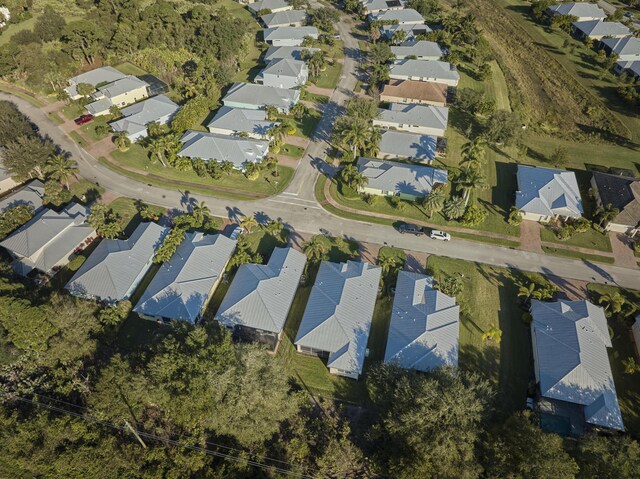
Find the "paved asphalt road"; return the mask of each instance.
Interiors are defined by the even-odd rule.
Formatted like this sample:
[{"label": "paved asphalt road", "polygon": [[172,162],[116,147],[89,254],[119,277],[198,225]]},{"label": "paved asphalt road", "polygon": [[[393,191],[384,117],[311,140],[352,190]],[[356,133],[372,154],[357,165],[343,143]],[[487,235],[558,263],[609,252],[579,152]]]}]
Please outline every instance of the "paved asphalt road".
[{"label": "paved asphalt road", "polygon": [[520,251],[484,243],[454,239],[447,243],[420,237],[401,235],[391,227],[367,223],[336,217],[319,206],[315,199],[313,189],[319,170],[331,174],[327,165],[322,160],[328,147],[327,140],[333,124],[355,87],[358,45],[348,26],[340,22],[338,29],[344,41],[347,53],[342,76],[309,147],[296,172],[296,176],[285,192],[269,199],[256,201],[236,201],[198,195],[153,187],[123,176],[101,165],[88,153],[81,148],[51,121],[45,113],[25,100],[0,92],[0,99],[12,101],[39,127],[42,134],[47,135],[78,162],[82,176],[115,193],[168,208],[186,209],[195,202],[205,201],[214,214],[234,221],[245,215],[255,215],[260,222],[273,218],[281,218],[292,232],[293,242],[299,238],[296,232],[311,234],[323,233],[354,239],[361,242],[394,246],[400,248],[527,271],[539,272],[564,278],[613,284],[636,289],[640,288],[640,270],[631,269],[548,255]]}]

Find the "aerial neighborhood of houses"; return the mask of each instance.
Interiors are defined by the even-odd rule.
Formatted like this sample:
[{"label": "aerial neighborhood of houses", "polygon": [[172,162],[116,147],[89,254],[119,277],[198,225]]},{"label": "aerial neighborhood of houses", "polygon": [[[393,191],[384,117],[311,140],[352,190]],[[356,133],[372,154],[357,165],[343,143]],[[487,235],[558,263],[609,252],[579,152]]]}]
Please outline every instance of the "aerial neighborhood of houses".
[{"label": "aerial neighborhood of houses", "polygon": [[[315,263],[317,274],[309,275],[310,260],[298,243],[280,244],[258,262],[233,263],[251,229],[240,225],[230,234],[200,227],[189,229],[169,259],[158,264],[156,255],[171,231],[170,221],[144,219],[128,234],[112,239],[102,238],[90,223],[91,206],[73,199],[56,209],[45,202],[45,185],[37,179],[19,185],[0,164],[0,214],[19,204],[34,208],[31,219],[5,236],[0,245],[10,257],[15,274],[44,281],[55,277],[80,255],[87,257],[62,284],[70,295],[108,305],[130,300],[134,317],[165,324],[198,323],[209,317],[231,332],[235,341],[257,342],[276,353],[287,334],[297,357],[320,357],[330,374],[356,380],[367,374],[371,328],[385,285],[385,268],[366,258],[332,261],[325,255]],[[387,40],[393,57],[387,62],[388,72],[371,103],[377,114],[365,125],[379,135],[375,150],[355,149],[350,166],[363,181],[354,187],[355,201],[401,201],[418,210],[433,192],[454,185],[457,179],[444,161],[459,111],[452,108],[467,79],[444,45],[423,38],[442,27],[428,24],[418,10],[407,8],[405,0],[359,0],[367,23],[377,25],[375,37]],[[225,163],[233,174],[248,171],[275,155],[274,131],[309,98],[309,81],[314,79],[312,57],[321,39],[330,35],[309,24],[310,12],[295,8],[284,0],[237,0],[260,22],[260,71],[240,81],[235,76],[222,91],[218,104],[200,125],[189,125],[176,134],[175,155],[189,164],[198,160],[210,166]],[[604,308],[589,301],[556,298],[552,301],[532,300],[528,303],[526,330],[532,346],[537,409],[545,414],[569,419],[569,434],[577,436],[593,430],[625,431],[607,348],[613,348]],[[582,171],[530,165],[517,161],[498,181],[513,180],[508,204],[531,231],[553,221],[583,221],[588,203],[615,212],[602,230],[640,238],[640,181],[630,171]],[[466,333],[459,293],[446,295],[436,274],[399,266],[385,314],[383,363],[418,372],[458,367],[461,338]],[[71,77],[65,90],[71,100],[83,100],[86,112],[76,123],[107,115],[118,116],[107,124],[115,135],[144,146],[153,136],[153,127],[170,125],[182,109],[168,85],[154,75],[128,75],[111,66],[103,66]],[[616,57],[615,74],[640,78],[640,41],[626,25],[610,20],[598,4],[565,2],[547,8],[548,18],[571,17],[571,34]],[[287,204],[305,201],[305,215],[320,207],[287,191],[272,201]],[[298,322],[291,328],[292,310],[304,287],[310,289]],[[640,351],[640,315],[631,332]],[[388,227],[396,219],[385,213],[375,220]],[[447,233],[436,231],[432,239],[451,239]],[[421,235],[425,232],[418,226],[412,233]]]}]

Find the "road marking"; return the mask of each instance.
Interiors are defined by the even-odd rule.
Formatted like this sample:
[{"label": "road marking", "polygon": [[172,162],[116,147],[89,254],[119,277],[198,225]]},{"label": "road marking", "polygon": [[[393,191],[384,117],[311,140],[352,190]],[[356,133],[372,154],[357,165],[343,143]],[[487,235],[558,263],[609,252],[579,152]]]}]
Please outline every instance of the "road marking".
[{"label": "road marking", "polygon": [[311,208],[322,210],[322,208],[314,204],[312,204],[306,205],[289,201],[274,199],[269,199],[266,201],[274,202],[282,204],[286,204],[296,206],[298,207]]},{"label": "road marking", "polygon": [[297,197],[298,195],[298,193],[286,192],[281,193],[284,195],[289,195]]}]

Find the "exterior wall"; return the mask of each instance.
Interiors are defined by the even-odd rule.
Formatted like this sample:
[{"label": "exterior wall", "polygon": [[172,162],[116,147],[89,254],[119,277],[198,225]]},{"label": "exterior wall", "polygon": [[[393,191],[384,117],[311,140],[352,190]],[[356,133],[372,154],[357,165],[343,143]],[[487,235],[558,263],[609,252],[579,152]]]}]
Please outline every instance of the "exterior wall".
[{"label": "exterior wall", "polygon": [[405,104],[411,104],[428,105],[444,107],[446,106],[446,102],[430,101],[413,98],[405,98],[388,95],[381,95],[380,100],[384,102],[398,103]]},{"label": "exterior wall", "polygon": [[374,195],[391,197],[392,196],[397,196],[404,200],[413,201],[417,200],[418,196],[399,193],[397,193],[394,191],[385,191],[372,188],[364,187],[360,189],[361,194],[362,193],[370,194]]},{"label": "exterior wall", "polygon": [[303,39],[276,39],[278,40],[273,40],[266,42],[274,46],[301,46],[303,42]]},{"label": "exterior wall", "polygon": [[525,212],[521,212],[521,215],[524,220],[534,221],[541,222],[546,222],[550,221],[553,217],[536,214]]},{"label": "exterior wall", "polygon": [[303,21],[297,21],[299,22],[287,23],[272,23],[268,25],[267,24],[267,28],[275,28],[280,27],[291,26],[300,27],[304,25],[306,23]]},{"label": "exterior wall", "polygon": [[[292,5],[288,5],[279,8],[271,9],[271,12],[274,13],[286,11],[291,10],[293,10],[293,6]],[[253,2],[248,2],[251,3],[255,3]]]},{"label": "exterior wall", "polygon": [[332,374],[344,377],[347,377],[356,380],[359,378],[359,374],[355,372],[348,372],[333,368],[329,368],[329,372]]},{"label": "exterior wall", "polygon": [[409,57],[417,59],[417,60],[434,61],[440,60],[443,56],[433,56],[411,55],[397,55],[394,57],[398,60],[409,58]]},{"label": "exterior wall", "polygon": [[298,77],[278,76],[280,75],[264,74],[259,82],[265,85],[279,88],[290,89],[294,89],[306,83],[307,78],[304,76]]},{"label": "exterior wall", "polygon": [[626,234],[633,237],[640,231],[640,229],[634,227],[629,225],[625,225],[613,223],[609,223],[607,226],[606,231],[610,231],[620,233]]},{"label": "exterior wall", "polygon": [[111,98],[111,104],[120,107],[125,106],[131,104],[148,97],[147,87],[142,87],[137,89],[129,91],[115,97]]},{"label": "exterior wall", "polygon": [[445,84],[453,87],[457,87],[459,80],[449,79],[445,79],[433,77],[424,77],[409,75],[405,75],[395,74],[391,72],[388,78],[395,80],[410,80],[436,83]]},{"label": "exterior wall", "polygon": [[433,128],[421,126],[401,124],[387,122],[377,119],[373,121],[373,125],[396,130],[419,134],[426,135],[441,137],[445,135],[445,130],[443,129]]},{"label": "exterior wall", "polygon": [[259,110],[264,108],[264,105],[247,104],[245,103],[226,100],[223,99],[223,104],[226,106],[233,108],[238,108],[254,110]]},{"label": "exterior wall", "polygon": [[391,153],[379,152],[376,157],[379,159],[388,160],[393,160],[398,159],[407,160],[422,164],[432,164],[432,159],[427,158],[423,159],[419,159],[412,157]]},{"label": "exterior wall", "polygon": [[4,193],[14,188],[20,184],[11,178],[10,177],[8,178],[4,178],[6,179],[0,181],[0,194]]}]

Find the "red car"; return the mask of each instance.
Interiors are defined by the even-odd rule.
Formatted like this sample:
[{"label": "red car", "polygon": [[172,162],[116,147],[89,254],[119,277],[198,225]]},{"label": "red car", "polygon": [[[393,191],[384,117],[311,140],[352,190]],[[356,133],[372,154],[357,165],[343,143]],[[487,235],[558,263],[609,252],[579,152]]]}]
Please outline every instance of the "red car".
[{"label": "red car", "polygon": [[84,114],[86,115],[83,115],[74,120],[74,121],[77,125],[81,125],[89,122],[94,119],[93,115],[89,114]]}]

